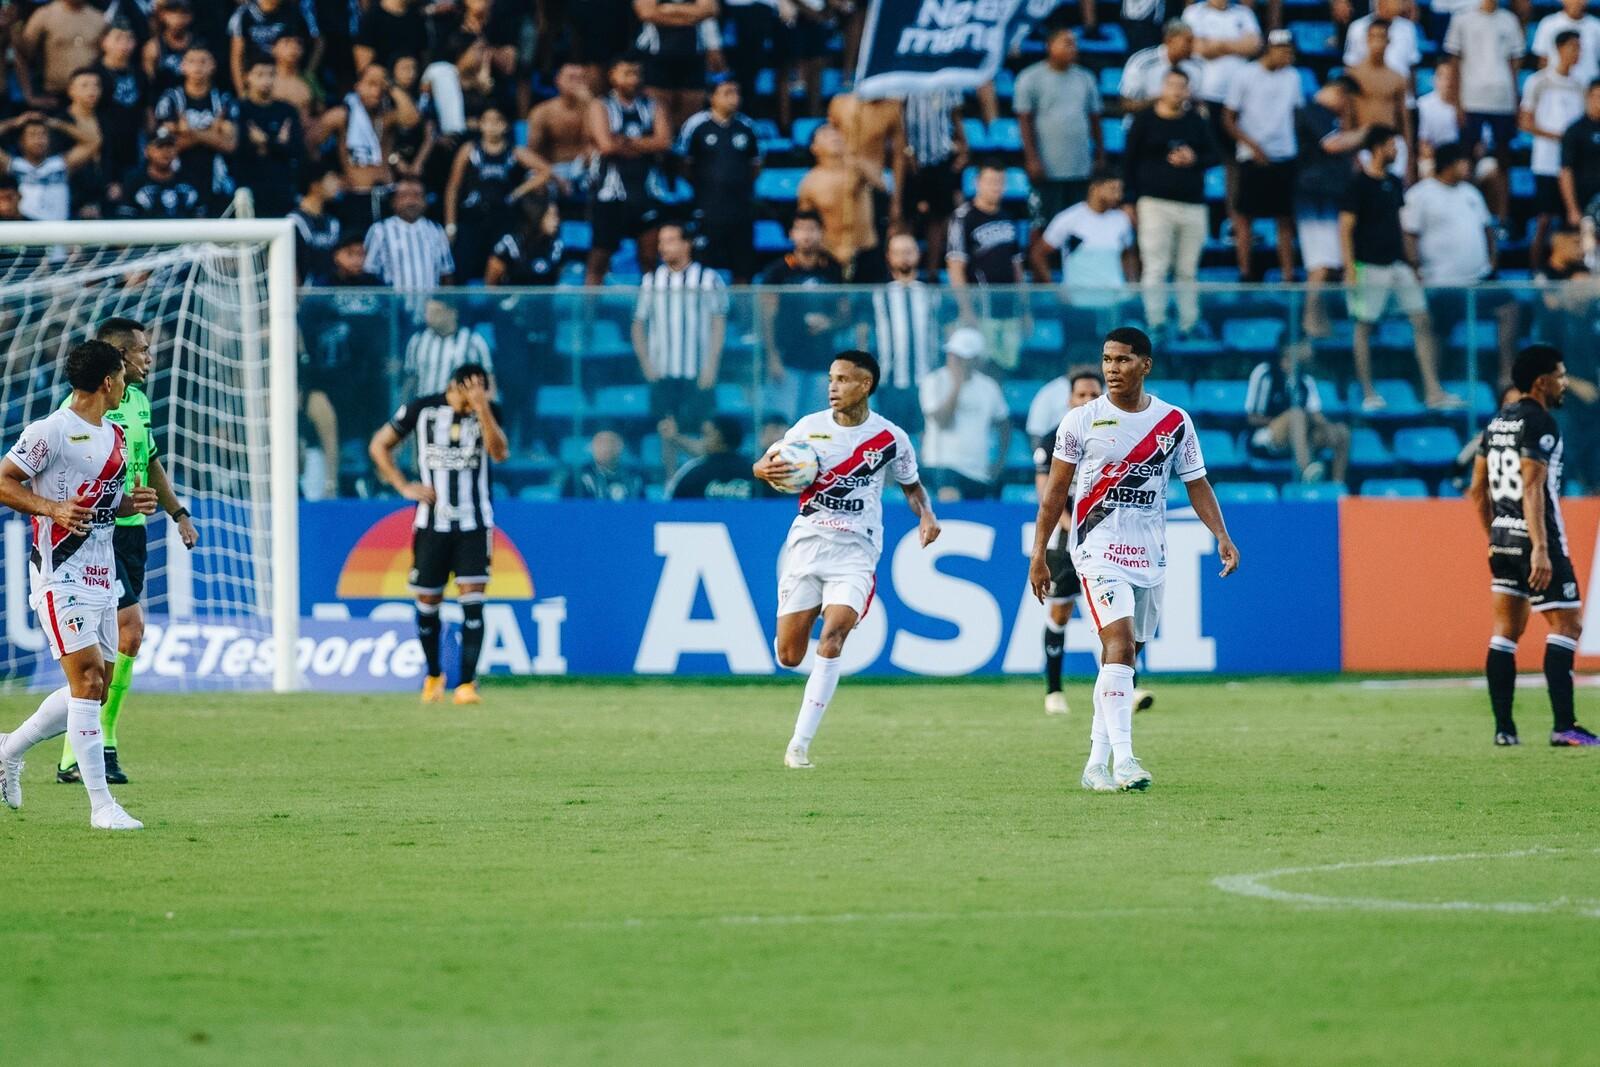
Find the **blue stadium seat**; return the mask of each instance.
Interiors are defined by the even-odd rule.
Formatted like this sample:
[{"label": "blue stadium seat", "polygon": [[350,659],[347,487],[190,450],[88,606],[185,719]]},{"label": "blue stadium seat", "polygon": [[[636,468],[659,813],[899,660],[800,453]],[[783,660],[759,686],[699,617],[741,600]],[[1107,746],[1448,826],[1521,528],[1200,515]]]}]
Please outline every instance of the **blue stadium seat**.
[{"label": "blue stadium seat", "polygon": [[1303,66],[1296,69],[1301,81],[1303,95],[1308,102],[1320,88],[1320,84],[1315,73],[1312,69]]},{"label": "blue stadium seat", "polygon": [[1115,98],[1120,96],[1120,82],[1123,68],[1114,64],[1101,69],[1099,76],[1099,90],[1103,98]]},{"label": "blue stadium seat", "polygon": [[1377,432],[1369,427],[1357,427],[1352,432],[1350,466],[1359,470],[1390,469],[1394,463],[1394,456]]},{"label": "blue stadium seat", "polygon": [[1003,503],[1025,504],[1036,507],[1038,500],[1035,485],[1020,483],[1010,483],[1002,486],[1000,498]]},{"label": "blue stadium seat", "polygon": [[[1026,201],[1031,191],[1031,185],[1024,170],[1019,167],[1008,167],[1005,171],[1005,178],[1003,199],[1007,201]],[[962,184],[964,197],[970,198],[975,194],[978,171],[977,166],[970,166],[964,171]]]},{"label": "blue stadium seat", "polygon": [[1388,349],[1398,352],[1411,352],[1415,350],[1415,334],[1409,320],[1400,318],[1389,318],[1380,323],[1372,335],[1372,346],[1376,349]]},{"label": "blue stadium seat", "polygon": [[1531,200],[1535,194],[1535,184],[1534,177],[1530,169],[1525,167],[1513,167],[1510,173],[1510,187],[1511,197],[1515,200]]},{"label": "blue stadium seat", "polygon": [[1436,495],[1441,498],[1454,499],[1461,498],[1463,494],[1461,488],[1455,480],[1446,477],[1438,483],[1436,489]]},{"label": "blue stadium seat", "polygon": [[1128,44],[1126,34],[1121,25],[1115,22],[1101,23],[1099,35],[1092,37],[1079,33],[1079,47],[1081,52],[1091,55],[1124,56],[1128,54]]},{"label": "blue stadium seat", "polygon": [[1025,417],[1033,400],[1045,383],[1041,381],[1026,379],[1008,379],[1001,383],[1002,392],[1006,399],[1009,412],[1015,417]]},{"label": "blue stadium seat", "polygon": [[1224,503],[1275,503],[1280,499],[1276,486],[1266,482],[1221,482],[1214,487],[1217,498]]},{"label": "blue stadium seat", "polygon": [[1393,449],[1397,459],[1409,467],[1427,469],[1443,468],[1453,465],[1462,445],[1455,431],[1443,426],[1404,428],[1395,433]]},{"label": "blue stadium seat", "polygon": [[1495,412],[1496,393],[1489,383],[1484,381],[1470,381],[1452,380],[1443,382],[1445,390],[1468,401],[1470,411],[1474,416],[1487,417]]},{"label": "blue stadium seat", "polygon": [[1359,494],[1364,497],[1399,498],[1425,498],[1429,496],[1427,484],[1420,479],[1412,478],[1393,478],[1389,479],[1371,479],[1363,483]]},{"label": "blue stadium seat", "polygon": [[962,128],[968,143],[969,151],[975,153],[986,153],[993,150],[991,140],[983,121],[977,118],[963,118],[962,123]]},{"label": "blue stadium seat", "polygon": [[1232,433],[1221,430],[1206,429],[1198,431],[1198,438],[1207,467],[1216,470],[1241,470],[1246,464],[1248,458]]},{"label": "blue stadium seat", "polygon": [[764,255],[774,256],[788,252],[792,247],[792,243],[780,223],[769,219],[759,219],[754,224],[754,250]]},{"label": "blue stadium seat", "polygon": [[600,388],[595,395],[595,409],[609,419],[626,420],[652,418],[650,390],[647,385],[620,385]]},{"label": "blue stadium seat", "polygon": [[[1425,413],[1410,382],[1403,379],[1380,379],[1375,382],[1376,391],[1387,403],[1387,407],[1379,412],[1364,414],[1363,418],[1391,421],[1416,419]],[[1358,383],[1351,382],[1347,396],[1349,407],[1352,413],[1361,411],[1362,394]]]},{"label": "blue stadium seat", "polygon": [[1228,319],[1222,326],[1221,340],[1224,347],[1231,351],[1255,355],[1268,355],[1276,353],[1281,343],[1285,328],[1282,320],[1266,318]]},{"label": "blue stadium seat", "polygon": [[757,177],[754,190],[756,199],[777,203],[792,203],[796,200],[799,186],[806,172],[800,168],[774,168],[763,170]]},{"label": "blue stadium seat", "polygon": [[794,146],[792,141],[782,135],[775,121],[768,119],[756,119],[752,122],[757,135],[759,152],[764,155],[792,152]]},{"label": "blue stadium seat", "polygon": [[1034,470],[1033,444],[1024,433],[1012,433],[1005,457],[1004,468],[1010,475],[1025,472],[1030,473]]},{"label": "blue stadium seat", "polygon": [[1220,421],[1235,422],[1247,419],[1246,404],[1248,382],[1236,380],[1202,380],[1193,385],[1190,411],[1197,418],[1210,422]]},{"label": "blue stadium seat", "polygon": [[569,251],[586,253],[590,250],[592,243],[592,230],[590,222],[577,220],[563,220],[560,226],[560,239]]},{"label": "blue stadium seat", "polygon": [[1336,500],[1348,495],[1348,490],[1344,484],[1333,482],[1308,483],[1290,482],[1280,489],[1280,498],[1285,501],[1325,501]]},{"label": "blue stadium seat", "polygon": [[1152,380],[1145,382],[1146,390],[1167,403],[1187,409],[1192,407],[1192,394],[1189,384],[1183,381],[1174,379]]},{"label": "blue stadium seat", "polygon": [[1022,152],[1022,143],[1018,120],[1014,118],[996,118],[988,127],[989,150],[1001,152]]},{"label": "blue stadium seat", "polygon": [[608,319],[597,319],[586,337],[583,331],[583,323],[570,320],[561,321],[557,325],[555,348],[557,354],[566,358],[615,358],[633,355],[631,341],[623,335],[622,327],[616,322]]},{"label": "blue stadium seat", "polygon": [[1435,73],[1434,68],[1419,65],[1414,71],[1416,82],[1416,91],[1419,96],[1432,92],[1434,87]]},{"label": "blue stadium seat", "polygon": [[733,383],[722,383],[715,387],[715,407],[719,414],[747,417],[753,415],[754,407],[747,387]]},{"label": "blue stadium seat", "polygon": [[1300,57],[1331,58],[1338,56],[1334,26],[1330,21],[1297,21],[1289,25],[1294,38],[1296,52]]},{"label": "blue stadium seat", "polygon": [[565,466],[571,467],[585,465],[590,459],[589,448],[590,438],[580,435],[569,435],[561,440],[558,447],[558,460]]},{"label": "blue stadium seat", "polygon": [[997,75],[994,82],[995,91],[998,98],[1007,101],[1011,100],[1014,94],[1015,76],[1010,70],[1003,69]]},{"label": "blue stadium seat", "polygon": [[1226,172],[1223,166],[1218,165],[1208,169],[1204,176],[1204,187],[1206,200],[1211,203],[1221,203],[1226,197]]},{"label": "blue stadium seat", "polygon": [[1465,321],[1456,322],[1451,330],[1447,342],[1451,349],[1463,350],[1473,347],[1486,352],[1495,352],[1498,343],[1497,324],[1493,321],[1483,320]]},{"label": "blue stadium seat", "polygon": [[809,117],[795,118],[791,127],[791,138],[795,146],[800,149],[808,149],[816,130],[826,123],[826,118]]},{"label": "blue stadium seat", "polygon": [[1121,155],[1124,151],[1126,139],[1126,130],[1120,118],[1107,118],[1100,120],[1105,151],[1109,154],[1116,155]]},{"label": "blue stadium seat", "polygon": [[1025,350],[1051,356],[1059,357],[1065,346],[1064,326],[1059,319],[1042,318],[1035,320],[1033,333],[1024,341]]},{"label": "blue stadium seat", "polygon": [[584,284],[586,272],[586,265],[582,259],[571,259],[562,264],[558,283],[563,287],[580,286]]}]

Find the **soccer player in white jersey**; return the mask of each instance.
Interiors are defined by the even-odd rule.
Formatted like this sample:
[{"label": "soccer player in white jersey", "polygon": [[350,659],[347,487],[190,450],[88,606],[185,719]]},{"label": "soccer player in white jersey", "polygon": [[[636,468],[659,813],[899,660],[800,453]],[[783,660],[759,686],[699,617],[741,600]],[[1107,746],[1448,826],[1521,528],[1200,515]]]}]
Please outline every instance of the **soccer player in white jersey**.
[{"label": "soccer player in white jersey", "polygon": [[1040,502],[1029,580],[1042,603],[1051,583],[1047,544],[1071,495],[1074,509],[1068,526],[1073,560],[1082,583],[1084,599],[1103,646],[1102,665],[1096,682],[1090,756],[1081,780],[1084,788],[1096,791],[1148,790],[1152,778],[1133,754],[1134,664],[1138,652],[1154,636],[1159,624],[1166,564],[1166,489],[1173,474],[1184,482],[1195,513],[1216,538],[1224,578],[1238,568],[1239,554],[1228,533],[1215,494],[1210,486],[1192,421],[1186,412],[1143,391],[1153,362],[1150,338],[1136,328],[1120,327],[1107,334],[1101,355],[1105,394],[1068,412],[1058,431],[1051,470]]},{"label": "soccer player in white jersey", "polygon": [[818,461],[817,479],[799,496],[799,511],[787,538],[779,587],[776,654],[783,667],[796,668],[806,655],[813,628],[820,614],[823,627],[784,765],[795,770],[812,768],[808,750],[837,685],[844,641],[869,609],[875,592],[875,571],[882,548],[882,494],[891,473],[919,521],[919,540],[924,549],[940,535],[940,527],[920,478],[912,443],[904,430],[869,408],[869,398],[880,381],[877,359],[862,351],[845,351],[831,363],[828,385],[829,409],[803,416],[753,467],[754,476],[771,484],[782,481],[792,468],[775,454],[784,442],[805,442],[815,450]]},{"label": "soccer player in white jersey", "polygon": [[105,416],[121,404],[125,390],[123,353],[105,341],[93,340],[76,345],[68,354],[65,371],[74,392],[69,405],[30,425],[0,463],[0,504],[32,517],[31,601],[53,656],[60,662],[69,684],[49,694],[34,713],[10,734],[0,734],[0,797],[12,809],[21,808],[22,756],[34,745],[66,731],[91,801],[91,825],[96,829],[133,830],[143,826],[120,807],[107,788],[100,707],[106,693],[107,661],[116,659],[118,647],[117,608],[113,531],[117,516],[154,513],[158,502],[157,490],[144,485],[123,492],[128,455],[123,430]]}]

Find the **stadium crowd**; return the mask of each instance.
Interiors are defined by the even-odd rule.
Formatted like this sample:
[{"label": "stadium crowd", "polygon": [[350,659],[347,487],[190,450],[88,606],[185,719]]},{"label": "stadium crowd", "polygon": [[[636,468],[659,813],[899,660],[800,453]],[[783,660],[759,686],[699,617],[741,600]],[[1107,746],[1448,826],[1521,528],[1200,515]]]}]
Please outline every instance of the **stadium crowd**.
[{"label": "stadium crowd", "polygon": [[[436,388],[463,361],[494,366],[529,490],[617,497],[658,490],[687,462],[759,443],[761,416],[798,414],[841,342],[872,349],[886,367],[880,406],[916,433],[946,496],[1031,493],[1031,396],[1114,321],[1141,321],[1177,359],[1161,370],[1269,487],[1357,470],[1402,474],[1410,433],[1459,440],[1520,339],[1538,332],[1590,349],[1589,300],[1532,288],[1590,274],[1600,176],[1600,23],[1580,0],[1549,2],[1216,0],[1062,4],[981,91],[865,101],[849,90],[867,4],[844,0],[7,0],[0,8],[10,70],[0,138],[0,219],[291,216],[300,239],[308,446],[326,453],[372,431],[401,393]],[[495,287],[621,286],[628,304],[499,298]],[[1189,283],[1306,281],[1306,291],[1205,301]],[[336,490],[362,461],[324,458],[312,493]],[[1487,368],[1468,383],[1460,349],[1488,326]],[[1429,493],[1449,485],[1431,459],[1420,466]],[[1228,359],[1245,360],[1235,381],[1207,382]],[[1600,483],[1579,463],[1575,483]]]}]

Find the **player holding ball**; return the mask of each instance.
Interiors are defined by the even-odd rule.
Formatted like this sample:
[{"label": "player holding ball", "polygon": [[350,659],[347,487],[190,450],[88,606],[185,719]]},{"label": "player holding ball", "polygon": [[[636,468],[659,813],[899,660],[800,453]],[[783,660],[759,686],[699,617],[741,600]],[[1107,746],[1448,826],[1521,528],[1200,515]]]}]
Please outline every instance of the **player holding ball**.
[{"label": "player holding ball", "polygon": [[782,667],[796,668],[804,659],[818,615],[824,622],[795,728],[783,760],[790,769],[812,769],[809,748],[838,683],[841,651],[848,635],[870,609],[875,589],[875,571],[882,549],[882,493],[891,472],[919,521],[919,541],[924,548],[938,538],[941,530],[920,479],[913,446],[905,431],[868,407],[881,377],[877,360],[863,351],[844,351],[831,362],[828,383],[829,408],[802,417],[753,467],[754,476],[782,492],[799,494],[799,511],[786,540],[778,589],[777,658]]}]

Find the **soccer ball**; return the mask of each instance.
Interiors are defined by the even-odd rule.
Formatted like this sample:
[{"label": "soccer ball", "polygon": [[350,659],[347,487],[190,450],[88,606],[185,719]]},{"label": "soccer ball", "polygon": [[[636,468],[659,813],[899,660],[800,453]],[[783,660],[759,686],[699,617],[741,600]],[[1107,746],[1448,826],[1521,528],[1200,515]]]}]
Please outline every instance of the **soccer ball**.
[{"label": "soccer ball", "polygon": [[779,442],[772,450],[780,460],[790,465],[793,469],[787,477],[773,483],[774,487],[785,493],[800,493],[815,481],[818,471],[818,458],[812,446],[804,441]]}]

